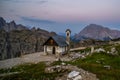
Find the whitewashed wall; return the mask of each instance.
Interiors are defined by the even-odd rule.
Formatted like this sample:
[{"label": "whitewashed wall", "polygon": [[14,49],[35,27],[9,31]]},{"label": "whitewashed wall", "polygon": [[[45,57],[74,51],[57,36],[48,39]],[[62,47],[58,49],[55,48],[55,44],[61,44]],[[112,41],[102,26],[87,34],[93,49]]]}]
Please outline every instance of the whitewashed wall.
[{"label": "whitewashed wall", "polygon": [[[55,46],[56,53],[62,53],[66,51],[65,49],[67,49],[65,47],[61,47]],[[47,53],[52,54],[53,46],[47,46]]]},{"label": "whitewashed wall", "polygon": [[47,53],[52,54],[53,46],[47,46]]},{"label": "whitewashed wall", "polygon": [[67,48],[64,47],[57,47],[56,53],[57,52],[58,53],[62,53],[66,51],[65,49]]}]

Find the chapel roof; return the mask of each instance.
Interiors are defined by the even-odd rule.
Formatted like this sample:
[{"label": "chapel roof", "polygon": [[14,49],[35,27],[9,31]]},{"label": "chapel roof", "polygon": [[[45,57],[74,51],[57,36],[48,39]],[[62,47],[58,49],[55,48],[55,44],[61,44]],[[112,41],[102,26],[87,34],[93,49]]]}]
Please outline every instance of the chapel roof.
[{"label": "chapel roof", "polygon": [[57,36],[52,36],[48,38],[48,40],[43,44],[44,46],[46,42],[51,38],[57,43],[57,45],[61,47],[68,46],[68,45],[65,39],[61,36],[55,35]]}]

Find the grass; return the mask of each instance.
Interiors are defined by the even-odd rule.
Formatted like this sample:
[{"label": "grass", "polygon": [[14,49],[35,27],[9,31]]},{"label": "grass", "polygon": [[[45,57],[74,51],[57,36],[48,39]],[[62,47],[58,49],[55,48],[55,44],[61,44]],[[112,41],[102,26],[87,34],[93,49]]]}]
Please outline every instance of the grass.
[{"label": "grass", "polygon": [[45,71],[44,71],[46,66],[45,63],[41,62],[37,64],[26,64],[17,66],[10,69],[0,69],[0,73],[3,73],[1,74],[5,73],[16,72],[21,72],[19,74],[15,74],[7,76],[0,77],[0,80],[54,80],[56,76],[57,76],[61,73],[53,72],[55,73],[45,73]]},{"label": "grass", "polygon": [[116,45],[115,47],[118,52],[119,56],[120,54],[120,45]]},{"label": "grass", "polygon": [[[120,56],[115,56],[109,55],[105,53],[101,53],[103,52],[99,53],[94,53],[93,55],[86,57],[88,58],[83,59],[79,59],[73,62],[66,62],[73,65],[75,65],[86,70],[90,72],[95,73],[100,80],[119,80],[120,76]],[[111,69],[110,70],[103,67],[106,65],[110,65],[111,67]],[[98,63],[95,61],[99,61],[99,63]]]}]

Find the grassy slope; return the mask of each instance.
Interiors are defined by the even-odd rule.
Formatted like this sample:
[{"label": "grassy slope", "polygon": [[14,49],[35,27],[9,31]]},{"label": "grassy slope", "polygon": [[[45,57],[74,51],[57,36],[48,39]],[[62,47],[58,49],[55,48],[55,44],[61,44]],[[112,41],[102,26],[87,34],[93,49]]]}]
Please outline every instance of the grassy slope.
[{"label": "grassy slope", "polygon": [[[120,76],[120,57],[118,56],[114,56],[108,55],[104,53],[96,53],[91,56],[89,56],[85,59],[80,60],[82,59],[80,59],[75,61],[71,63],[70,61],[70,63],[74,65],[78,65],[77,66],[82,68],[93,73],[95,73],[100,80],[119,80]],[[111,69],[110,70],[105,68],[104,69],[104,65],[110,65],[111,67]],[[97,61],[101,62],[99,63],[95,62]]]},{"label": "grassy slope", "polygon": [[26,64],[17,66],[10,69],[1,69],[0,72],[1,73],[16,72],[21,72],[18,74],[14,74],[9,76],[1,77],[0,76],[0,80],[54,80],[54,78],[59,74],[53,73],[45,73],[44,70],[46,66],[45,65],[42,61],[41,63],[35,64]]},{"label": "grassy slope", "polygon": [[[109,50],[109,52],[111,48],[114,47],[115,47],[119,55],[119,56],[115,56],[108,54],[107,54],[103,52],[98,53],[94,53],[94,54],[90,56],[86,56],[88,57],[84,59],[79,59],[73,62],[66,62],[74,65],[75,65],[84,69],[93,73],[95,73],[100,80],[120,80],[120,45],[119,44],[117,45],[109,45],[99,46],[102,47],[107,51]],[[111,67],[111,69],[110,70],[103,67],[106,65],[110,65]],[[99,63],[97,62],[95,61],[99,61]]]}]

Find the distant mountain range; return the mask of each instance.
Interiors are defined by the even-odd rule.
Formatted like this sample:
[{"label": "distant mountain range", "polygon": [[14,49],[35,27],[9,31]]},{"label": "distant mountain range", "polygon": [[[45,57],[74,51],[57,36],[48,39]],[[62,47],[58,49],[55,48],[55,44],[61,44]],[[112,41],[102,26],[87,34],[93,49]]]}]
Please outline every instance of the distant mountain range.
[{"label": "distant mountain range", "polygon": [[73,37],[75,38],[73,39],[78,40],[82,40],[90,38],[91,39],[104,40],[109,40],[113,39],[118,38],[120,37],[120,31],[116,30],[113,30],[106,27],[104,27],[100,25],[95,24],[91,24],[87,26],[85,28]]}]

